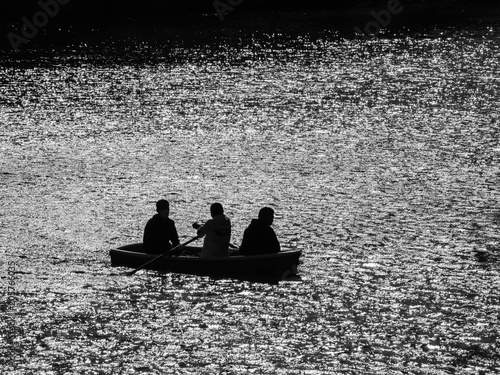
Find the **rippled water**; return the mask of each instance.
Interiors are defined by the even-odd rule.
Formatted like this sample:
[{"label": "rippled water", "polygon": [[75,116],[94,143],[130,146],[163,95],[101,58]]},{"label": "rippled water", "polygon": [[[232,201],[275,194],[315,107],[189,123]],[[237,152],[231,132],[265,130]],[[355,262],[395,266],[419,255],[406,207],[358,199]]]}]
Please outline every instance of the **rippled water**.
[{"label": "rippled water", "polygon": [[[155,50],[141,63],[104,62],[72,55],[20,65],[7,56],[1,69],[0,146],[2,283],[4,287],[0,355],[2,374],[452,374],[490,374],[499,371],[498,321],[500,312],[499,102],[500,94],[500,24],[473,24],[468,30],[363,41],[339,38],[327,33],[322,37],[299,36],[276,43],[276,34],[204,48],[176,49],[165,59]],[[109,266],[108,249],[141,240],[143,227],[154,211],[155,200],[169,198],[179,233],[186,239],[194,235],[190,223],[208,218],[209,204],[220,200],[234,223],[233,242],[239,243],[245,227],[263,205],[272,205],[278,214],[274,226],[284,248],[302,249],[301,280],[271,285],[180,275],[160,276],[143,270],[131,278]]]}]

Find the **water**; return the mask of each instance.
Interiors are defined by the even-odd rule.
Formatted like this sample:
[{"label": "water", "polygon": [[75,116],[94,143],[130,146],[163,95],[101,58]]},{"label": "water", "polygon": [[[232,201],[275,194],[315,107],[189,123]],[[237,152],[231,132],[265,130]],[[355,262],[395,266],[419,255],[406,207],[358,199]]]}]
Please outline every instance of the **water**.
[{"label": "water", "polygon": [[[179,47],[165,54],[160,45],[148,46],[139,61],[116,59],[111,41],[94,54],[67,51],[51,59],[35,49],[32,62],[18,64],[15,55],[5,55],[1,70],[0,145],[2,282],[4,286],[0,366],[3,374],[396,374],[489,374],[499,371],[498,320],[500,312],[499,197],[499,24],[487,18],[461,29],[427,29],[370,41],[345,39],[329,32],[289,36],[269,32],[236,40],[216,40],[208,47]],[[183,240],[194,236],[191,222],[207,220],[210,203],[220,200],[233,222],[233,243],[240,243],[245,227],[264,204],[276,209],[275,230],[284,248],[302,250],[301,280],[271,285],[180,275],[160,276],[144,270],[129,278],[109,265],[108,249],[141,240],[143,228],[158,198],[170,199],[173,219]]]}]

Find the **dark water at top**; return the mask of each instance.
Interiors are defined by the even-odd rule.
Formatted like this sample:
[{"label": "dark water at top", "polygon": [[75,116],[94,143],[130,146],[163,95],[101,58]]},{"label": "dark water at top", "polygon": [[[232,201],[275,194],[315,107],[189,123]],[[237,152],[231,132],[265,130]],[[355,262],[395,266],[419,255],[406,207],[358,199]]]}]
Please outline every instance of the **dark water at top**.
[{"label": "dark water at top", "polygon": [[[500,26],[493,16],[464,26],[425,27],[388,38],[357,40],[326,32],[286,34],[260,32],[240,38],[216,39],[208,46],[177,47],[108,40],[92,52],[60,50],[57,57],[36,49],[23,52],[30,60],[19,61],[19,55],[5,53],[0,70],[0,147],[2,283],[5,287],[0,364],[3,374],[490,374],[500,371],[498,339],[500,249],[499,164]],[[303,250],[300,281],[266,285],[181,275],[158,276],[145,270],[130,278],[109,266],[108,249],[141,240],[143,228],[158,198],[169,198],[179,233],[186,239],[194,235],[190,223],[208,218],[209,204],[220,200],[233,222],[233,243],[239,243],[245,227],[263,205],[276,209],[275,229],[284,248]]]}]

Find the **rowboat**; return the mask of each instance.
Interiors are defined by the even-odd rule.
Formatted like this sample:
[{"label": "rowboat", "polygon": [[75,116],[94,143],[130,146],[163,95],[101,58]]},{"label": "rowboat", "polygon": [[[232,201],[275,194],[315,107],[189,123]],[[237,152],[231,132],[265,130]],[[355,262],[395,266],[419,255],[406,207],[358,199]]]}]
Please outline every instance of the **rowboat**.
[{"label": "rowboat", "polygon": [[[183,254],[178,256],[165,256],[150,264],[146,268],[154,271],[207,276],[214,278],[229,278],[256,281],[277,281],[287,279],[296,276],[301,251],[283,251],[278,253],[247,256],[240,255],[237,251],[225,258],[201,258],[196,254],[201,252],[201,247],[187,246],[183,250]],[[158,254],[143,253],[142,243],[136,243],[110,250],[111,265],[136,268],[157,257]]]}]

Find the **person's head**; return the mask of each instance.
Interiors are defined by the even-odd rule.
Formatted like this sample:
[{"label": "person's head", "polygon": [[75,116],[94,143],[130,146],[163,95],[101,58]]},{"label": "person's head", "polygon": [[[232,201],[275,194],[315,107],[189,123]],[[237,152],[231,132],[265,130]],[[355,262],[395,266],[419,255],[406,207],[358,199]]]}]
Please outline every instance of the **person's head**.
[{"label": "person's head", "polygon": [[167,218],[169,215],[169,202],[166,200],[162,199],[156,202],[156,210],[162,217]]},{"label": "person's head", "polygon": [[259,212],[258,216],[259,220],[261,220],[265,222],[267,224],[271,226],[274,220],[274,211],[272,208],[268,207],[263,207]]},{"label": "person's head", "polygon": [[210,208],[210,211],[212,218],[219,215],[223,214],[224,212],[222,204],[218,203],[213,203]]}]

